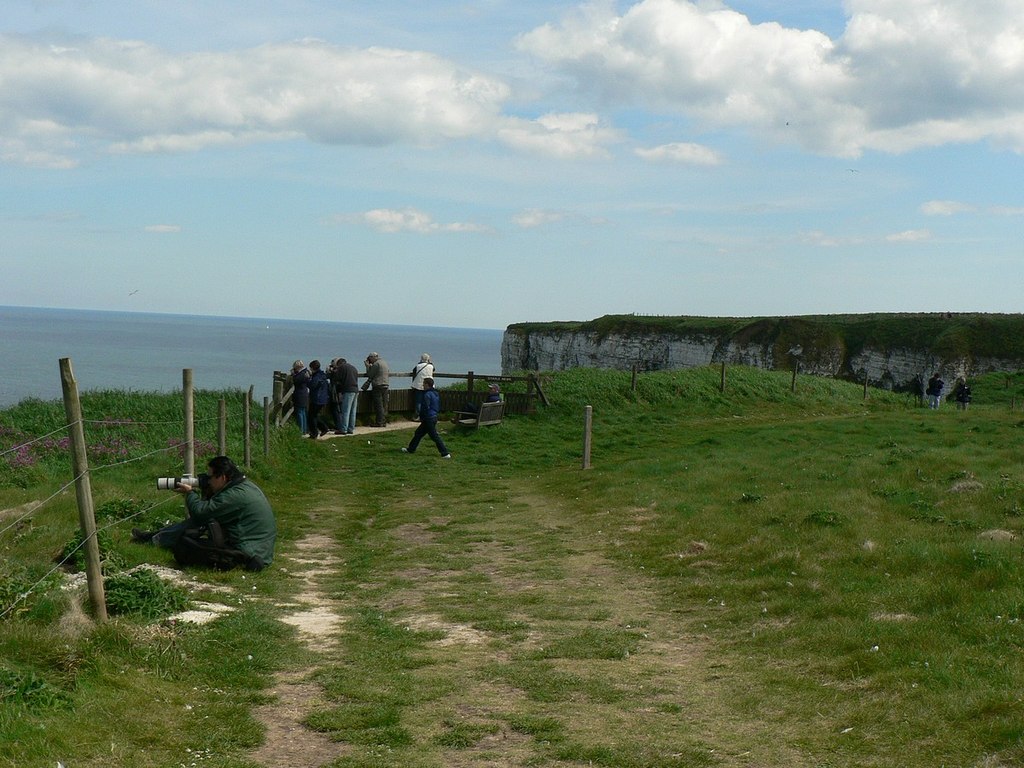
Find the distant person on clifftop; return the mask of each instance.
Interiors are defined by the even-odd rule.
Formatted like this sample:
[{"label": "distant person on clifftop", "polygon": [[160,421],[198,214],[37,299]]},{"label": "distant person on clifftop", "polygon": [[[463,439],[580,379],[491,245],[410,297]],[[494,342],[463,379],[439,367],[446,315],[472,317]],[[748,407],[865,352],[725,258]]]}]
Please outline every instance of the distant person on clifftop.
[{"label": "distant person on clifftop", "polygon": [[301,432],[304,436],[308,431],[308,416],[310,372],[301,360],[296,360],[293,364],[291,373],[293,386],[292,404],[294,408],[295,418]]},{"label": "distant person on clifftop", "polygon": [[384,428],[387,424],[389,409],[389,369],[388,365],[377,352],[371,352],[365,360],[367,378],[362,387],[363,392],[372,387],[371,395],[374,409],[375,421],[371,426]]},{"label": "distant person on clifftop", "polygon": [[929,409],[938,409],[940,405],[945,385],[938,372],[935,372],[929,380],[926,392],[929,398]]},{"label": "distant person on clifftop", "polygon": [[963,377],[959,377],[953,394],[959,410],[967,410],[972,397],[970,388]]},{"label": "distant person on clifftop", "polygon": [[432,378],[435,370],[429,354],[423,353],[420,358],[420,361],[412,368],[412,380],[410,386],[413,391],[414,397],[414,406],[413,421],[419,421],[425,388],[424,381],[427,377]]}]

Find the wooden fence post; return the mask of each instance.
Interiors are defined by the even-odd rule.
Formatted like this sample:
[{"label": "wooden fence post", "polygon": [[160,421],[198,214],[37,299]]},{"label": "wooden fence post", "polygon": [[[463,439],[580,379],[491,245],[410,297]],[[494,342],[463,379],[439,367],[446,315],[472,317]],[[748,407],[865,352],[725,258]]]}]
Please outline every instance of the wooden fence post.
[{"label": "wooden fence post", "polygon": [[864,400],[868,399],[868,375],[866,370],[864,375],[863,394],[863,398]]},{"label": "wooden fence post", "polygon": [[283,402],[284,386],[283,375],[278,375],[282,372],[275,372],[273,383],[273,403],[277,427],[281,427],[283,416]]},{"label": "wooden fence post", "polygon": [[724,361],[721,363],[720,386],[720,392],[724,394],[726,387],[726,364]]},{"label": "wooden fence post", "polygon": [[584,412],[584,425],[583,448],[582,469],[589,469],[591,465],[592,425],[592,406],[586,405]]},{"label": "wooden fence post", "polygon": [[631,367],[631,391],[635,393],[637,386],[638,370],[638,366],[634,363]]},{"label": "wooden fence post", "polygon": [[251,411],[252,391],[250,387],[249,392],[244,396],[243,407],[243,441],[244,465],[247,469],[251,464],[251,423],[250,425]]},{"label": "wooden fence post", "polygon": [[66,415],[69,426],[69,437],[72,454],[72,465],[75,481],[80,527],[84,545],[88,591],[94,614],[99,622],[107,621],[107,614],[99,548],[97,539],[87,455],[78,389],[69,358],[61,358],[59,362]]},{"label": "wooden fence post", "polygon": [[263,401],[263,450],[265,458],[269,457],[270,451],[270,431],[271,409],[269,397],[264,396]]},{"label": "wooden fence post", "polygon": [[227,452],[227,407],[225,399],[221,398],[218,403],[218,441],[219,455],[225,455]]},{"label": "wooden fence post", "polygon": [[800,366],[799,361],[794,361],[792,376],[791,387],[791,392],[796,392],[796,387],[797,376]]},{"label": "wooden fence post", "polygon": [[193,369],[183,369],[182,376],[185,445],[184,462],[184,475],[195,475],[194,414]]}]

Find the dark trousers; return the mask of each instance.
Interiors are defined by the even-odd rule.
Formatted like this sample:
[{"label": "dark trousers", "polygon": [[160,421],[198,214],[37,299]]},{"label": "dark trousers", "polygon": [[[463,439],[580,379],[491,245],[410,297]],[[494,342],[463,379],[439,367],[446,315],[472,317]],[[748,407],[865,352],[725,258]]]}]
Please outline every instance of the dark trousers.
[{"label": "dark trousers", "polygon": [[383,426],[386,424],[389,410],[389,387],[383,386],[373,386],[371,393],[372,402],[376,419],[375,426]]},{"label": "dark trousers", "polygon": [[312,402],[309,407],[308,428],[310,436],[315,437],[330,430],[326,417],[327,405],[319,405]]},{"label": "dark trousers", "polygon": [[197,527],[188,519],[161,529],[153,538],[153,542],[171,550],[176,562],[182,567],[193,566],[213,568],[220,570],[230,570],[236,567],[243,567],[247,570],[254,571],[261,570],[265,565],[256,557],[251,558],[226,541],[219,525],[216,521],[211,521],[208,526]]},{"label": "dark trousers", "polygon": [[429,419],[424,417],[420,422],[407,448],[407,453],[414,453],[423,437],[428,436],[433,440],[439,452],[442,456],[447,455],[449,452],[437,431],[437,419]]}]

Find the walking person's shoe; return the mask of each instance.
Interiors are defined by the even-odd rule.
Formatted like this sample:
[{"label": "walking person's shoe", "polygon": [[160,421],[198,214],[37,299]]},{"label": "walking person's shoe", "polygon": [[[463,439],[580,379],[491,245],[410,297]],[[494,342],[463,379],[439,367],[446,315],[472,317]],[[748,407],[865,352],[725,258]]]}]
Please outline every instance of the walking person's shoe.
[{"label": "walking person's shoe", "polygon": [[451,453],[447,453],[440,458],[445,459],[452,459],[452,455]]},{"label": "walking person's shoe", "polygon": [[412,451],[411,451],[406,447],[402,447],[401,450],[403,453],[410,454],[414,452]]}]

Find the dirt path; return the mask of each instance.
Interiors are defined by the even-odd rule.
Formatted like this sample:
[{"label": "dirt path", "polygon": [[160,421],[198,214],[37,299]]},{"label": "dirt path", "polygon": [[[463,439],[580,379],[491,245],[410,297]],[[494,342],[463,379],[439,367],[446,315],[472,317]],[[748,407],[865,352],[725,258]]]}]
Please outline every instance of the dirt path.
[{"label": "dirt path", "polygon": [[[432,631],[436,673],[452,676],[456,682],[444,699],[419,705],[412,716],[426,745],[435,740],[446,722],[480,730],[474,744],[442,752],[445,766],[521,766],[539,758],[544,746],[511,726],[510,713],[546,713],[564,723],[569,737],[582,743],[635,743],[670,764],[684,753],[725,768],[777,765],[798,768],[808,765],[799,752],[780,742],[769,718],[742,717],[727,703],[740,685],[740,672],[716,652],[709,638],[692,629],[703,605],[669,613],[651,582],[607,559],[608,535],[600,530],[585,538],[570,523],[574,512],[561,502],[538,496],[513,496],[489,518],[467,523],[465,519],[437,516],[397,524],[385,532],[401,565],[375,575],[368,589],[394,583],[377,606],[410,629]],[[318,655],[313,667],[279,674],[271,692],[276,700],[254,712],[266,728],[266,741],[251,757],[266,768],[320,768],[354,749],[302,725],[304,719],[319,707],[337,707],[312,680],[316,669],[342,663],[338,640],[348,611],[360,601],[354,594],[350,604],[330,599],[319,585],[341,566],[339,544],[325,534],[308,535],[280,555],[279,566],[296,580],[295,601],[280,605],[283,621],[297,628],[299,639]],[[550,676],[597,689],[598,694],[573,694],[553,707],[535,702],[529,692],[494,670],[514,668],[517,659],[543,653],[550,644],[590,631],[625,632],[639,638],[635,652],[619,659],[556,657],[542,663]],[[467,584],[486,585],[485,596],[523,604],[528,609],[509,612],[505,619],[529,628],[526,636],[511,642],[507,637],[446,616],[446,600],[459,605]],[[608,511],[634,527],[649,524],[648,509]],[[460,568],[448,570],[439,566],[454,546],[460,550]],[[708,544],[693,543],[699,552]]]},{"label": "dirt path", "polygon": [[[320,768],[344,754],[348,747],[304,726],[302,720],[323,701],[320,687],[308,679],[315,668],[289,671],[277,676],[271,693],[277,700],[256,709],[255,716],[267,729],[264,743],[251,757],[269,768],[301,766],[305,768]],[[333,553],[337,548],[333,540],[323,535],[310,535],[298,541],[292,550],[278,556],[278,567],[285,569],[297,579],[300,585],[295,602],[279,606],[284,612],[280,620],[297,628],[299,639],[326,660],[336,658],[338,634],[344,622],[338,605],[320,590],[319,579],[332,572],[339,562]]]}]

